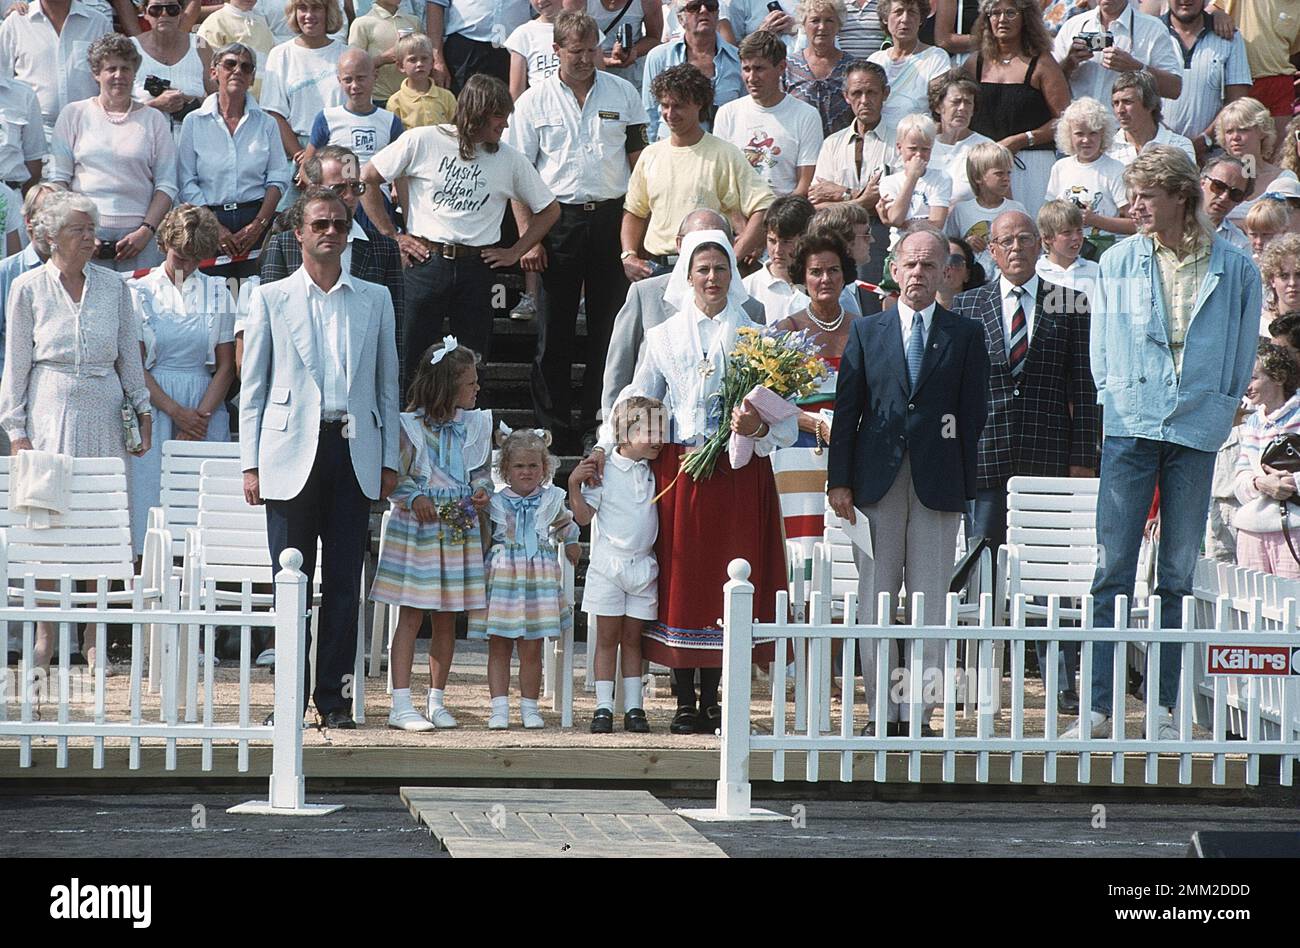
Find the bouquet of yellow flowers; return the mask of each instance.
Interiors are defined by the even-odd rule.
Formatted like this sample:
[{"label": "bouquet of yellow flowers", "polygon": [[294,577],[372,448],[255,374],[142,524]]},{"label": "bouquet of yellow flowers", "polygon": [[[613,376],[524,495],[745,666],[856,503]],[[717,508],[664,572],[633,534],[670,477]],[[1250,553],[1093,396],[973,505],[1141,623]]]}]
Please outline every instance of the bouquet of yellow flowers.
[{"label": "bouquet of yellow flowers", "polygon": [[[696,481],[708,478],[713,474],[718,456],[732,440],[731,419],[734,409],[747,400],[772,402],[773,396],[786,402],[815,392],[828,373],[828,368],[810,334],[804,331],[778,331],[770,329],[741,328],[719,391],[714,397],[720,412],[719,428],[705,444],[685,457],[681,468]],[[744,461],[732,465],[742,466]]]}]

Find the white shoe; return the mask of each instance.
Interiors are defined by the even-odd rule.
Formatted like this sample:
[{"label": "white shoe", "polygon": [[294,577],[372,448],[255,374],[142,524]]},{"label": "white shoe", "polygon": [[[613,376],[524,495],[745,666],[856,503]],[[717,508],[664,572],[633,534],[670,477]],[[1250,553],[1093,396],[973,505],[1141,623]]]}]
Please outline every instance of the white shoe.
[{"label": "white shoe", "polygon": [[254,663],[256,667],[274,667],[276,661],[275,648],[267,648],[258,655]]},{"label": "white shoe", "polygon": [[[1095,710],[1089,712],[1090,734],[1092,738],[1103,738],[1109,736],[1110,726],[1110,717]],[[1061,735],[1062,739],[1073,740],[1080,739],[1081,735],[1080,723],[1083,719],[1082,713],[1074,724]]]},{"label": "white shoe", "polygon": [[395,729],[412,732],[425,732],[435,730],[435,725],[428,720],[412,707],[407,707],[400,710],[393,709],[388,717],[388,727]]},{"label": "white shoe", "polygon": [[441,729],[449,729],[458,727],[458,722],[455,718],[445,707],[428,705],[428,719],[434,727]]},{"label": "white shoe", "polygon": [[509,726],[508,710],[507,712],[494,712],[489,716],[487,724],[488,729],[495,730],[506,730]]},{"label": "white shoe", "polygon": [[541,729],[545,727],[545,722],[539,711],[525,711],[521,710],[521,717],[524,729]]},{"label": "white shoe", "polygon": [[1156,739],[1162,741],[1176,741],[1180,739],[1180,732],[1173,719],[1172,711],[1158,705],[1156,713]]},{"label": "white shoe", "polygon": [[524,293],[521,297],[520,301],[510,313],[510,318],[517,320],[527,320],[533,318],[536,314],[536,308],[533,298],[530,294]]}]

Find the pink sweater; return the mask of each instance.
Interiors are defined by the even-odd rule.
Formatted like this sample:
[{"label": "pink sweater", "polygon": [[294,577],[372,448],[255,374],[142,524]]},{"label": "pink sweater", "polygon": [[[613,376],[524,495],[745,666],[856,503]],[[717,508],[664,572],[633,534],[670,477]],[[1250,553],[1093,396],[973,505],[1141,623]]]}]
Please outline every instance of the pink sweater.
[{"label": "pink sweater", "polygon": [[168,118],[159,111],[137,103],[121,125],[110,122],[96,97],[69,104],[60,114],[54,129],[52,180],[67,183],[70,189],[91,198],[99,209],[101,226],[110,227],[138,225],[156,192],[164,193],[174,200],[178,192],[177,175],[177,153]]}]

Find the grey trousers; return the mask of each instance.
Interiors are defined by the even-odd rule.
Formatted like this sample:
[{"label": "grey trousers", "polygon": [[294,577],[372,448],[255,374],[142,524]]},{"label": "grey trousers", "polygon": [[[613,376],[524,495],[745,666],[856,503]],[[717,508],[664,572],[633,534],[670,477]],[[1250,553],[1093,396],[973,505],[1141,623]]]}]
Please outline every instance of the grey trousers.
[{"label": "grey trousers", "polygon": [[[858,622],[875,623],[877,593],[890,592],[895,598],[906,585],[909,615],[911,594],[919,592],[925,593],[924,622],[928,625],[940,625],[945,619],[945,599],[953,571],[956,537],[962,514],[932,510],[924,506],[916,496],[910,470],[910,456],[905,455],[897,476],[889,491],[877,503],[859,507],[869,521],[874,557],[869,563],[857,547],[853,552],[859,572]],[[944,641],[932,640],[923,643],[922,699],[924,720],[941,702]],[[897,640],[889,640],[890,689],[887,721],[909,720],[910,676],[903,673],[899,661]],[[867,647],[860,656],[869,713],[874,717],[876,694],[877,652]],[[911,643],[905,643],[906,659],[910,659]]]}]

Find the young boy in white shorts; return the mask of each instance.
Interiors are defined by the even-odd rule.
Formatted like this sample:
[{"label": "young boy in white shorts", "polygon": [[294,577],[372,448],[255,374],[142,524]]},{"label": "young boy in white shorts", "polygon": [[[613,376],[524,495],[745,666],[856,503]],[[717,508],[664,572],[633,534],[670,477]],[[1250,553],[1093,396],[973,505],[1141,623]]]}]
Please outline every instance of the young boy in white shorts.
[{"label": "young boy in white shorts", "polygon": [[596,464],[590,457],[579,464],[569,478],[569,500],[575,521],[581,526],[595,521],[582,609],[597,618],[597,642],[593,661],[597,704],[591,725],[591,733],[613,733],[614,672],[621,646],[625,711],[624,731],[647,734],[650,728],[642,705],[641,636],[644,622],[657,618],[657,567],[654,550],[659,525],[654,505],[655,479],[649,465],[662,450],[666,419],[663,403],[655,399],[633,395],[616,405],[610,419],[618,446],[608,458],[600,487],[590,487],[583,483],[596,477]]}]

